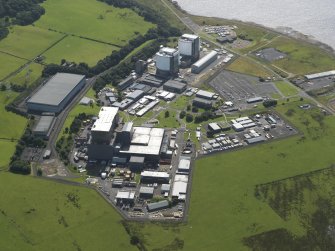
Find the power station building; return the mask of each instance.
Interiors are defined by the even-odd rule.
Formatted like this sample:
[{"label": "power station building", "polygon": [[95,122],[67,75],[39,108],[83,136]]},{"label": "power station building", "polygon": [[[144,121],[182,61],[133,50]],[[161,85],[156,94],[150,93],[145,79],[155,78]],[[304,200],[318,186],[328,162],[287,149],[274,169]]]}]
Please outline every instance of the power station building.
[{"label": "power station building", "polygon": [[178,41],[178,46],[179,52],[181,57],[190,58],[192,62],[193,62],[199,59],[200,53],[200,40],[199,36],[191,34],[185,34],[181,36]]},{"label": "power station building", "polygon": [[81,75],[66,73],[57,73],[43,86],[27,101],[27,105],[28,111],[43,112],[47,112],[58,113],[62,111],[66,106],[84,86],[86,82],[85,75]]},{"label": "power station building", "polygon": [[118,111],[119,109],[115,107],[102,107],[99,113],[98,119],[96,121],[92,126],[90,138],[88,142],[88,152],[87,152],[89,160],[112,160],[112,162],[118,158],[121,158],[127,160],[141,159],[141,164],[145,161],[158,161],[160,158],[161,148],[163,143],[164,133],[165,132],[163,128],[134,127],[132,122],[128,122],[123,125],[119,124]]},{"label": "power station building", "polygon": [[119,108],[115,107],[102,107],[99,113],[98,118],[94,123],[91,129],[92,142],[97,143],[109,143],[113,135],[114,129],[118,122],[118,112]]},{"label": "power station building", "polygon": [[172,76],[176,75],[179,71],[179,51],[173,48],[172,48],[165,47],[161,48],[159,52],[157,52],[155,56],[156,66],[156,70],[157,68],[156,74],[159,76],[163,76],[167,77],[172,75]]}]

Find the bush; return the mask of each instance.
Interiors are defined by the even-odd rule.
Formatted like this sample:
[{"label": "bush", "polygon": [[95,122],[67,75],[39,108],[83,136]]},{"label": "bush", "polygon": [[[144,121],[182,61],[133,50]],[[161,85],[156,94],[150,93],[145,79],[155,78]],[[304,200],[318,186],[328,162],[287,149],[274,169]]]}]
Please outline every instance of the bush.
[{"label": "bush", "polygon": [[132,236],[131,237],[130,242],[132,245],[136,245],[139,244],[140,241],[138,237],[134,235]]},{"label": "bush", "polygon": [[182,119],[186,116],[186,112],[185,111],[181,111],[179,117],[181,119]]},{"label": "bush", "polygon": [[170,116],[169,111],[166,111],[165,114],[165,118],[168,118]]},{"label": "bush", "polygon": [[193,121],[193,115],[191,114],[186,114],[186,122],[187,122],[189,123]]},{"label": "bush", "polygon": [[9,171],[15,173],[19,174],[23,174],[27,175],[31,173],[31,170],[30,163],[25,161],[19,160],[15,160],[17,161],[13,161],[10,165]]},{"label": "bush", "polygon": [[263,106],[267,108],[270,107],[278,105],[277,104],[277,100],[273,100],[269,99],[270,100],[266,100],[263,102]]},{"label": "bush", "polygon": [[193,106],[192,108],[192,112],[195,113],[197,113],[199,111],[198,107]]}]

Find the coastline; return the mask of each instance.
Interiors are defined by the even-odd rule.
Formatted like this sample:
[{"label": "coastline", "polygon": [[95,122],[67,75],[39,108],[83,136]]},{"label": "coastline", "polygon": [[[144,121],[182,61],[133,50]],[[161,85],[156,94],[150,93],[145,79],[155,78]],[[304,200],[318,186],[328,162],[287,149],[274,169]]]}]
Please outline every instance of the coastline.
[{"label": "coastline", "polygon": [[268,30],[272,32],[292,38],[300,41],[303,42],[319,47],[319,48],[328,52],[335,56],[335,48],[313,37],[314,36],[304,34],[290,27],[284,26],[282,26],[274,28],[266,26],[265,25],[250,21],[245,21],[238,19],[230,19],[214,16],[207,16],[197,15],[190,13],[181,7],[177,1],[172,1],[170,0],[176,8],[186,15],[192,18],[192,17],[205,18],[214,18],[222,21],[233,22],[237,22],[245,24],[264,29]]}]

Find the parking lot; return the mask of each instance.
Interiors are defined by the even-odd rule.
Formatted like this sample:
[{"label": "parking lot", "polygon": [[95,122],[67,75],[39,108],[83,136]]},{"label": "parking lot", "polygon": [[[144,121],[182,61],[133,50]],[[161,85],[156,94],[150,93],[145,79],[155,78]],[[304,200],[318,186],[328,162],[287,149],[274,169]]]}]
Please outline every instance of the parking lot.
[{"label": "parking lot", "polygon": [[[227,151],[263,142],[267,142],[274,139],[278,139],[288,137],[294,135],[299,132],[289,124],[275,113],[265,113],[263,114],[258,114],[248,117],[250,119],[255,123],[255,126],[245,129],[239,132],[227,133],[221,132],[214,135],[214,137],[207,140],[201,142],[201,149],[200,154],[209,154],[217,152]],[[271,117],[271,120],[268,118]]]},{"label": "parking lot", "polygon": [[256,77],[224,70],[216,77],[209,83],[220,95],[226,101],[232,101],[242,109],[247,108],[246,100],[250,98],[256,97],[271,98],[271,94],[279,94],[274,86],[273,82],[262,82]]},{"label": "parking lot", "polygon": [[274,48],[266,48],[256,52],[255,55],[260,58],[264,59],[270,62],[272,62],[276,60],[282,59],[288,56],[284,53],[279,51]]}]

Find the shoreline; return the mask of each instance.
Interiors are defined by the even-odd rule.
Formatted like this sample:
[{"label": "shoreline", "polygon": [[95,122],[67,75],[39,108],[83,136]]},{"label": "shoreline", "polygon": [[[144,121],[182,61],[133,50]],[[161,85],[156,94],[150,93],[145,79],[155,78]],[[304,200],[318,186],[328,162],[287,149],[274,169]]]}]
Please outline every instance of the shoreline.
[{"label": "shoreline", "polygon": [[335,48],[319,40],[318,40],[311,35],[307,35],[292,28],[291,27],[283,26],[276,27],[274,28],[266,26],[265,25],[250,21],[245,21],[238,19],[229,19],[221,17],[212,16],[208,16],[198,15],[190,13],[181,7],[177,1],[173,1],[169,0],[175,7],[176,8],[186,15],[190,17],[211,18],[220,19],[218,20],[233,22],[237,22],[253,26],[271,31],[300,41],[303,42],[319,47],[321,49],[331,53],[334,57],[335,55]]}]

